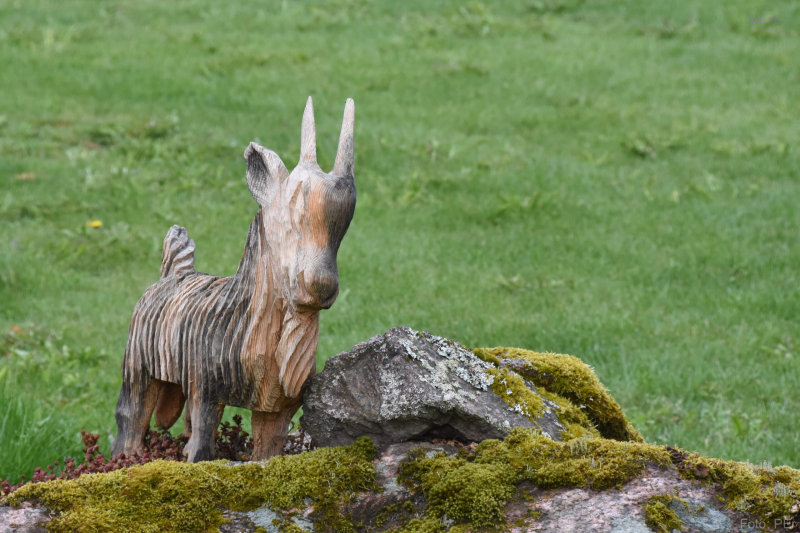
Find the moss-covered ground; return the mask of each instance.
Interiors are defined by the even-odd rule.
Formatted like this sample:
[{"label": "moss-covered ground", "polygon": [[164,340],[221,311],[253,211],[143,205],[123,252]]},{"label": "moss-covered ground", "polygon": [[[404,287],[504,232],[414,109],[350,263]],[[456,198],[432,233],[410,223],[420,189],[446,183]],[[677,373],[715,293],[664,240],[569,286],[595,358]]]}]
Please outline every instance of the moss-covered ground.
[{"label": "moss-covered ground", "polygon": [[[215,531],[224,521],[222,509],[251,510],[267,505],[276,510],[285,510],[308,505],[314,505],[318,527],[345,533],[353,530],[352,523],[340,510],[360,492],[379,489],[375,482],[376,473],[372,463],[375,452],[370,439],[362,438],[351,446],[335,448],[324,448],[299,455],[276,457],[265,464],[249,463],[233,467],[223,461],[190,464],[178,462],[156,461],[145,465],[103,474],[86,475],[74,480],[29,484],[10,495],[4,503],[15,505],[27,500],[39,501],[58,514],[47,526],[50,533],[193,533]],[[292,533],[292,524],[282,525],[287,533]]]},{"label": "moss-covered ground", "polygon": [[[798,228],[800,224],[800,87],[796,58],[800,56],[800,4],[794,0],[597,1],[593,0],[343,0],[319,1],[4,0],[0,13],[0,333],[35,324],[56,335],[51,346],[0,353],[0,477],[14,477],[80,452],[79,430],[100,433],[104,453],[115,430],[113,414],[131,312],[142,292],[158,278],[162,238],[173,223],[185,226],[197,245],[197,269],[223,275],[235,272],[256,205],[246,189],[242,151],[254,139],[278,153],[290,167],[298,161],[301,111],[309,94],[315,98],[320,163],[327,171],[333,162],[345,97],[356,101],[356,214],[339,253],[340,296],[321,317],[319,361],[399,324],[431,332],[474,346],[516,346],[577,355],[590,364],[648,442],[681,446],[710,456],[800,466],[800,376],[797,371],[800,305]],[[783,16],[784,25],[748,24],[748,16]]]},{"label": "moss-covered ground", "polygon": [[[684,476],[715,487],[728,507],[770,523],[777,518],[796,518],[800,491],[800,471],[786,467],[771,467],[717,460],[663,446],[586,436],[565,442],[554,441],[534,429],[514,428],[504,441],[485,440],[472,452],[465,448],[453,456],[423,448],[413,449],[400,468],[399,481],[424,498],[420,508],[409,501],[394,503],[374,512],[370,523],[354,523],[347,509],[361,492],[383,490],[376,484],[375,449],[366,437],[347,447],[324,448],[294,456],[277,457],[265,464],[251,463],[233,468],[224,462],[191,464],[159,461],[107,474],[86,475],[76,480],[31,484],[13,493],[3,503],[17,505],[26,500],[39,501],[58,513],[47,528],[52,533],[93,532],[165,533],[214,532],[224,521],[221,509],[251,510],[268,504],[272,509],[291,513],[298,508],[314,507],[312,518],[316,532],[356,533],[365,527],[379,531],[391,526],[404,533],[463,533],[467,531],[496,529],[505,524],[505,506],[522,481],[543,489],[583,487],[600,491],[620,488],[639,475],[646,466],[677,467]],[[670,506],[678,497],[664,494],[648,501],[643,510],[647,522],[654,531],[679,529],[680,520]],[[301,533],[289,519],[276,524],[287,533]],[[529,503],[535,512],[535,501]]]}]

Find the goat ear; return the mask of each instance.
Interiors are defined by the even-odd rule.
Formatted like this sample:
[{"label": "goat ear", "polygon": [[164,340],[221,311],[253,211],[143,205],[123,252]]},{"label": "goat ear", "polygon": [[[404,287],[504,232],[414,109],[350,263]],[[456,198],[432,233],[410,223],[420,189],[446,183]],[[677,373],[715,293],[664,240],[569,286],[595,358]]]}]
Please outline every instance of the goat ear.
[{"label": "goat ear", "polygon": [[247,164],[246,176],[249,189],[255,200],[263,207],[268,206],[270,198],[270,191],[290,175],[281,159],[274,152],[255,143],[251,142],[243,154]]}]

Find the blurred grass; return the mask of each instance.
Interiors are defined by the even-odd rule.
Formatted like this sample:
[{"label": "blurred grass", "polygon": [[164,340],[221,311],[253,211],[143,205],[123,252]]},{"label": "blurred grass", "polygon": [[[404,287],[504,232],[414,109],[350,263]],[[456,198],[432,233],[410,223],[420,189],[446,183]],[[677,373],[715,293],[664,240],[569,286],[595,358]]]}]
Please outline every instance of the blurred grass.
[{"label": "blurred grass", "polygon": [[[291,168],[299,152],[299,125],[305,98],[314,95],[321,166],[331,168],[345,97],[357,101],[356,178],[359,194],[356,216],[339,254],[341,293],[334,307],[322,315],[318,362],[396,324],[423,329],[475,346],[507,345],[575,354],[591,364],[647,439],[726,458],[800,465],[798,348],[798,195],[800,6],[793,2],[695,1],[660,3],[559,0],[512,2],[272,2],[38,1],[0,3],[0,331],[36,325],[33,367],[14,351],[1,355],[0,412],[10,420],[0,438],[0,477],[16,476],[80,450],[79,429],[112,434],[121,360],[133,305],[158,275],[162,237],[173,223],[185,226],[197,244],[197,269],[218,274],[234,273],[255,207],[245,185],[242,151],[253,139],[276,151]],[[781,26],[746,24],[747,16],[783,16]]]}]

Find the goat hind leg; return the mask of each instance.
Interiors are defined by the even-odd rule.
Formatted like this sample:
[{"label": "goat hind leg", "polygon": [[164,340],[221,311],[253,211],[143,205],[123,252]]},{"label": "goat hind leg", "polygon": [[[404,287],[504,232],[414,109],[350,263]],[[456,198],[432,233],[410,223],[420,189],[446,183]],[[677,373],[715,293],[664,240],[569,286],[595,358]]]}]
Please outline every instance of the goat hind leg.
[{"label": "goat hind leg", "polygon": [[159,385],[159,392],[154,415],[155,423],[157,427],[165,429],[171,428],[180,416],[184,408],[186,398],[179,384],[163,381],[158,381]]}]

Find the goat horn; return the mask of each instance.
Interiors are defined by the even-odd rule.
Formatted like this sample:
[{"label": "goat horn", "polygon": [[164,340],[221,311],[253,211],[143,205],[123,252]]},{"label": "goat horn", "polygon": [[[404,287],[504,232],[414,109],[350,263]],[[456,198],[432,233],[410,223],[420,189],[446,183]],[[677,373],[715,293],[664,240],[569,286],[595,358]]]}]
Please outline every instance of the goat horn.
[{"label": "goat horn", "polygon": [[309,96],[305,109],[302,122],[301,137],[301,151],[300,162],[317,164],[316,143],[316,132],[312,98]]},{"label": "goat horn", "polygon": [[344,114],[343,122],[333,171],[333,175],[354,177],[354,101],[351,99],[347,99]]}]

